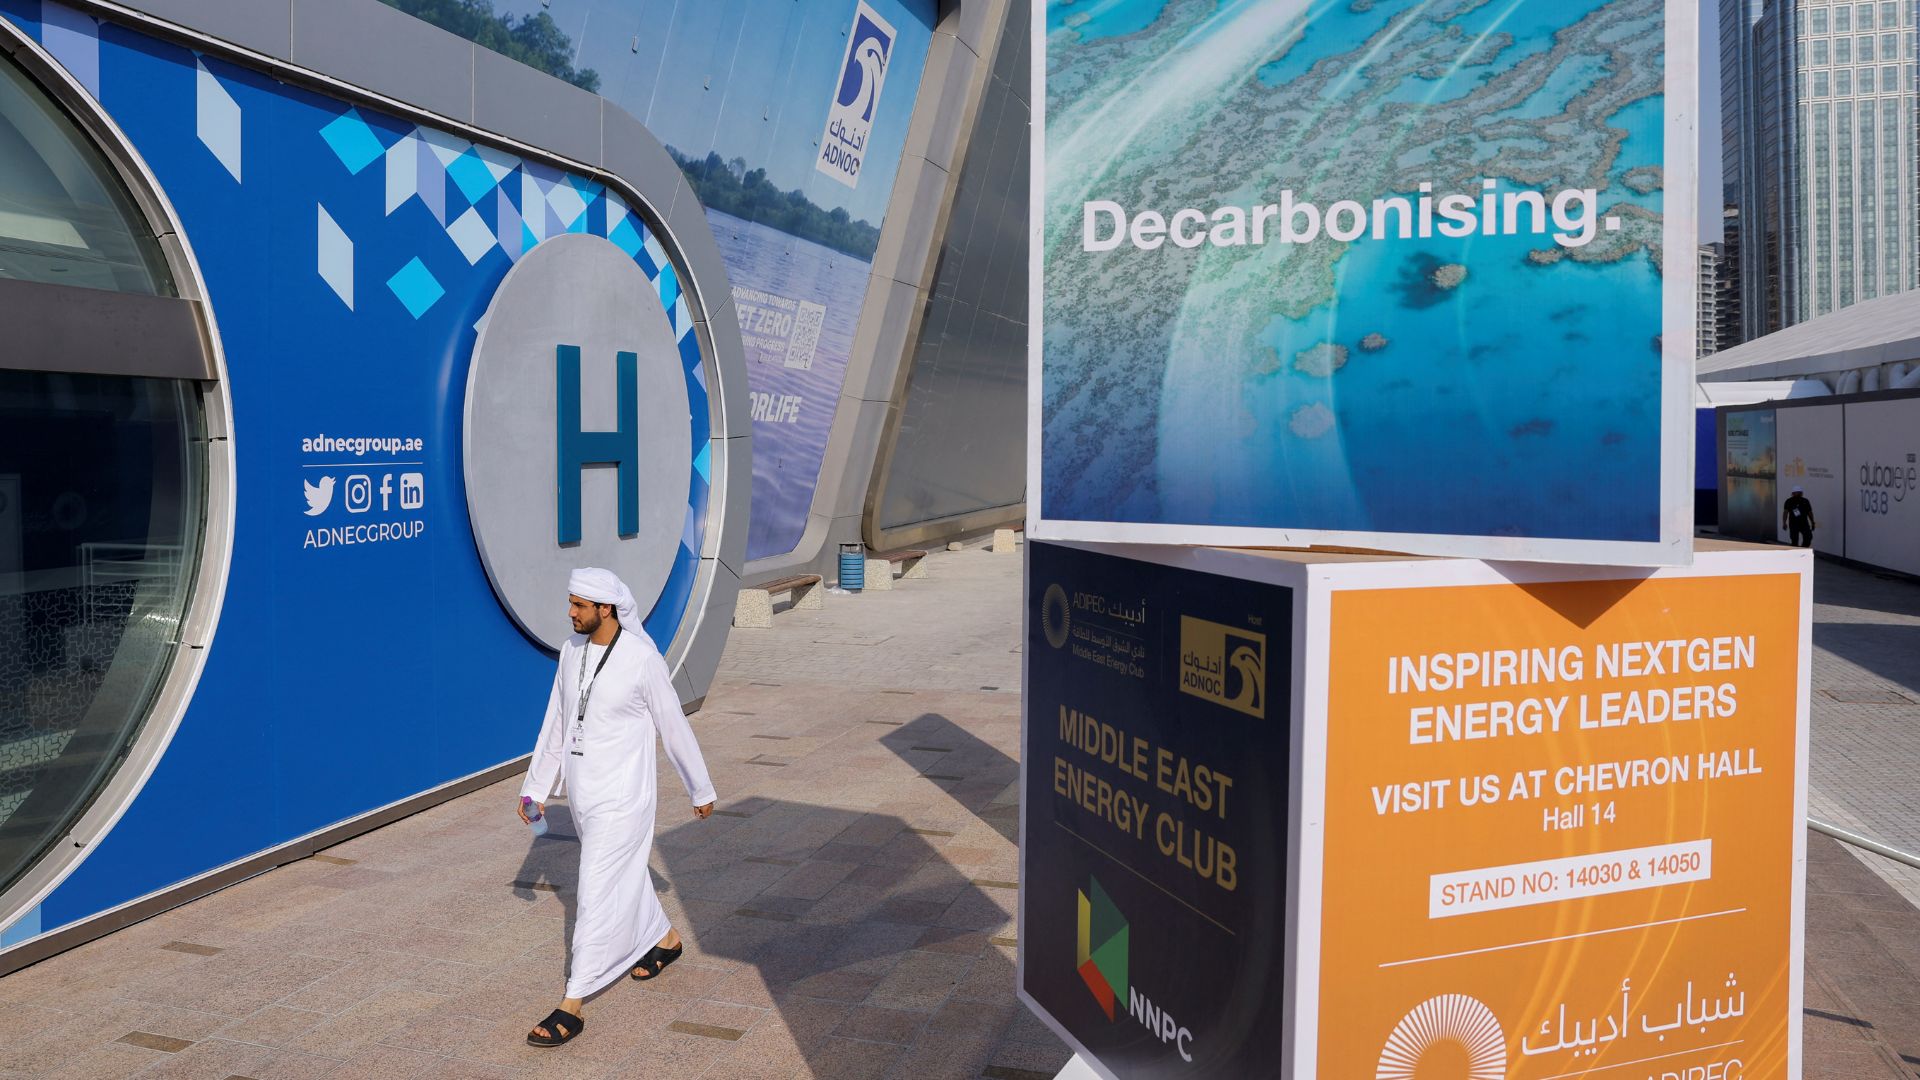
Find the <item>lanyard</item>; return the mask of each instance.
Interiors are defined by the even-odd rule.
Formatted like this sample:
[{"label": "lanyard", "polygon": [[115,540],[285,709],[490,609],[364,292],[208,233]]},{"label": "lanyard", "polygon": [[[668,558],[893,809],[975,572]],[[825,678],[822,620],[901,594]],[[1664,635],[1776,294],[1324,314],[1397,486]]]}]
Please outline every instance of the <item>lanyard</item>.
[{"label": "lanyard", "polygon": [[[576,715],[576,745],[584,725],[584,717],[592,689],[619,639],[622,629],[617,623],[615,633],[594,669],[592,681],[587,680],[587,648],[583,644],[579,677],[579,694]],[[575,756],[581,756],[580,750],[573,750]]]}]

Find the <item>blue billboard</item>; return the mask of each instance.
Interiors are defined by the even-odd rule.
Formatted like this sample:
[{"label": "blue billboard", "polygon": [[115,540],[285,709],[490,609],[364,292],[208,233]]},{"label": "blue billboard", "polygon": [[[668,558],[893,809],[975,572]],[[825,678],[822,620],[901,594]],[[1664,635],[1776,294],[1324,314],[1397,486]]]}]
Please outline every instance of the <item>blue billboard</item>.
[{"label": "blue billboard", "polygon": [[[152,772],[117,822],[41,904],[33,924],[49,931],[347,819],[514,759],[529,749],[552,676],[552,655],[509,617],[477,549],[461,446],[469,365],[502,281],[536,252],[585,243],[635,283],[617,302],[647,312],[652,380],[624,395],[674,398],[679,471],[637,510],[665,539],[654,584],[641,599],[647,630],[664,651],[686,642],[700,609],[703,555],[719,525],[710,495],[716,359],[703,351],[683,265],[635,206],[601,182],[413,121],[309,91],[223,59],[41,0],[0,0],[0,14],[40,45],[114,121],[170,203],[202,280],[231,405],[232,487],[230,560],[220,618],[192,699]],[[555,364],[582,326],[553,327],[535,373],[552,389]],[[553,472],[521,491],[523,514],[553,523]],[[589,520],[587,543],[616,529],[611,489]],[[556,614],[566,602],[564,573],[540,568]],[[555,449],[555,416],[533,417],[534,444]],[[614,395],[598,389],[579,397],[612,413]],[[594,354],[613,390],[615,356]]]},{"label": "blue billboard", "polygon": [[387,0],[394,6],[503,50],[521,38],[555,35],[570,46],[556,71],[628,110],[669,147],[704,204],[727,268],[747,357],[755,443],[748,559],[780,556],[795,549],[804,533],[866,296],[871,266],[893,190],[937,15],[935,0],[730,0],[722,4],[677,0],[494,0],[488,22],[442,19],[446,6],[415,0]]},{"label": "blue billboard", "polygon": [[1693,70],[1668,56],[1694,57],[1695,9],[1689,0],[1514,0],[1497,4],[1299,0],[1205,6],[1125,0],[1094,5],[1055,0],[1036,14],[1045,121],[1034,186],[1045,223],[1032,274],[1040,322],[1031,381],[1040,414],[1029,457],[1038,537],[1289,545],[1331,543],[1438,554],[1655,563],[1684,561],[1691,516],[1687,408],[1692,342]]}]

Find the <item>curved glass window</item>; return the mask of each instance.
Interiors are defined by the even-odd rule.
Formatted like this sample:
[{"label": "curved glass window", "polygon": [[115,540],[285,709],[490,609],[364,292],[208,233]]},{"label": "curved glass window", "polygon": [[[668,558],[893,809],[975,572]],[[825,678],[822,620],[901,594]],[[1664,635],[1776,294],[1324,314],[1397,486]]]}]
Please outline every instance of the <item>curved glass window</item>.
[{"label": "curved glass window", "polygon": [[70,828],[112,773],[146,718],[175,648],[203,527],[205,438],[198,388],[186,381],[0,370],[0,890],[9,885]]},{"label": "curved glass window", "polygon": [[[50,853],[100,795],[139,738],[173,665],[205,527],[207,441],[201,384],[192,380],[97,373],[130,370],[125,356],[93,356],[87,334],[35,333],[124,303],[110,296],[103,304],[15,306],[0,349],[0,895]],[[171,298],[175,291],[161,250],[130,192],[84,130],[5,54],[0,54],[0,292],[20,281]],[[75,343],[61,356],[36,355],[30,341]]]},{"label": "curved glass window", "polygon": [[174,288],[158,243],[105,157],[72,119],[51,100],[10,60],[0,53],[0,277],[154,295],[174,295]]}]

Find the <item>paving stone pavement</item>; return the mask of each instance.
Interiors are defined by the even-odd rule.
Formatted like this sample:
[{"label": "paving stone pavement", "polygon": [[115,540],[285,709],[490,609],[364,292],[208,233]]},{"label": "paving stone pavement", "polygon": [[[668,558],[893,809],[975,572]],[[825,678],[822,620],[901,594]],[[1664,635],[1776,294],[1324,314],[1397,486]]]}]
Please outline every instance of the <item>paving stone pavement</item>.
[{"label": "paving stone pavement", "polygon": [[[1812,745],[1809,767],[1809,815],[1868,835],[1903,851],[1920,853],[1920,582],[1821,561],[1816,562],[1811,705]],[[1920,905],[1920,871],[1862,851],[1858,857],[1909,900]]]},{"label": "paving stone pavement", "polygon": [[[523,1037],[559,1000],[575,895],[578,848],[563,800],[551,804],[553,836],[534,841],[513,813],[518,778],[436,807],[0,979],[0,1077],[383,1078],[606,1077],[610,1076],[1050,1079],[1070,1058],[1065,1046],[1017,1004],[1014,993],[1020,558],[972,549],[930,556],[929,576],[863,596],[829,596],[822,612],[781,612],[772,630],[736,630],[705,707],[692,720],[721,798],[715,817],[697,822],[678,798],[663,798],[653,864],[662,899],[688,950],[654,985],[622,981],[588,1002],[582,1036],[557,1050],[529,1048]],[[528,741],[535,737],[540,700],[528,697]],[[681,791],[663,760],[662,792]]]},{"label": "paving stone pavement", "polygon": [[[778,613],[773,630],[736,630],[705,708],[692,719],[722,799],[717,815],[698,823],[672,798],[663,803],[653,865],[663,901],[689,948],[656,986],[623,981],[589,1002],[584,1035],[557,1051],[529,1048],[522,1037],[559,997],[578,855],[564,801],[552,805],[554,835],[534,842],[511,812],[517,779],[439,806],[0,979],[0,1078],[240,1078],[749,1077],[906,1077],[1041,1080],[1065,1065],[1069,1052],[1014,1000],[1020,558],[974,548],[929,556],[929,576],[881,593],[827,597],[823,611]],[[1909,848],[1920,847],[1914,792],[1920,744],[1920,587],[1821,562],[1816,573],[1813,812]],[[1838,1079],[1920,1077],[1920,881],[1813,833],[1809,861],[1806,1077]],[[663,761],[662,791],[679,791]],[[529,742],[539,703],[529,700]]]}]

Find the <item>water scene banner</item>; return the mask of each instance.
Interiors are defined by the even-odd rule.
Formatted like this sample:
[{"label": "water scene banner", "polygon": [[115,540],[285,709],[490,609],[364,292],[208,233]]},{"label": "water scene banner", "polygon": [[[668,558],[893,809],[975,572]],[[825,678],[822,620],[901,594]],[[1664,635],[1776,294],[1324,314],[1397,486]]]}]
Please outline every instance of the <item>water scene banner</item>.
[{"label": "water scene banner", "polygon": [[894,185],[937,14],[934,0],[727,0],[494,0],[485,18],[472,17],[484,2],[455,9],[441,0],[386,0],[399,8],[600,94],[640,119],[673,153],[706,208],[727,268],[747,358],[754,430],[752,506],[747,553],[750,560],[792,552],[804,532],[866,294],[869,271]]},{"label": "water scene banner", "polygon": [[1724,503],[1720,516],[1720,530],[1730,536],[1760,541],[1776,539],[1779,502],[1777,495],[1778,452],[1776,412],[1772,407],[1724,412]]},{"label": "water scene banner", "polygon": [[1035,251],[1030,480],[1036,537],[1284,545],[1338,543],[1435,554],[1652,564],[1688,562],[1694,193],[1695,5],[1689,0],[1282,0],[1222,4],[1197,0],[1053,0],[1037,15],[1036,211],[1045,227]]}]

